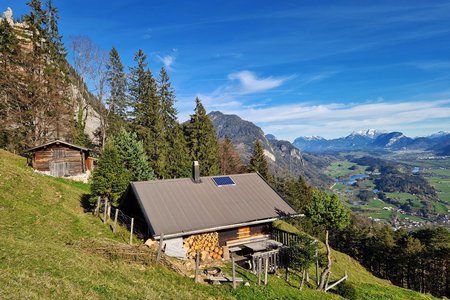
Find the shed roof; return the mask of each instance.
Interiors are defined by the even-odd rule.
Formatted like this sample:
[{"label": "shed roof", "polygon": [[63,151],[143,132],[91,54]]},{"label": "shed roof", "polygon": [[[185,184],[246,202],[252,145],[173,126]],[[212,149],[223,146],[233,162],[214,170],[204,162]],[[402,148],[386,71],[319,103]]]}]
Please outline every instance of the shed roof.
[{"label": "shed roof", "polygon": [[165,236],[174,235],[191,234],[195,232],[215,228],[229,228],[241,226],[246,223],[277,218],[296,214],[295,210],[278,195],[257,172],[248,174],[230,175],[236,185],[222,186],[217,186],[212,179],[214,177],[201,177],[201,183],[194,183],[191,178],[140,182],[132,182],[130,192],[134,193],[154,237],[159,237],[163,232]]},{"label": "shed roof", "polygon": [[69,147],[75,148],[84,151],[89,151],[90,149],[77,145],[73,144],[60,140],[53,140],[53,141],[43,144],[27,149],[25,152],[28,152],[36,150],[42,148],[47,147],[54,144],[60,144],[65,145]]}]

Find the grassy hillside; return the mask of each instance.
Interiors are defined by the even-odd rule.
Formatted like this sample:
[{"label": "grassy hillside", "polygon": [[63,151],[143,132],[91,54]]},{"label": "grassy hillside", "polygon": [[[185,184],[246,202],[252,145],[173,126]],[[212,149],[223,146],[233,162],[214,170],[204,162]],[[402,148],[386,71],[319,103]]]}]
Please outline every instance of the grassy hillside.
[{"label": "grassy hillside", "polygon": [[[194,284],[191,279],[182,276],[166,268],[127,262],[119,258],[110,258],[90,250],[98,243],[114,246],[126,243],[126,236],[112,234],[110,228],[89,213],[85,213],[80,203],[83,194],[89,193],[87,185],[49,177],[37,174],[27,167],[25,159],[0,150],[0,299],[158,299],[253,299],[276,298],[287,299],[299,296],[296,286],[298,279],[293,275],[289,283],[276,276],[270,276],[268,286],[263,288],[254,285],[256,277],[242,270],[239,274],[251,283],[251,287],[241,287],[234,291],[228,286],[209,286]],[[395,287],[384,281],[374,277],[348,256],[335,252],[334,276],[339,277],[347,270],[349,274],[349,281],[354,283],[360,299],[432,299],[430,297]],[[301,294],[308,299],[341,299],[337,295],[319,293],[311,289],[307,289]]]}]

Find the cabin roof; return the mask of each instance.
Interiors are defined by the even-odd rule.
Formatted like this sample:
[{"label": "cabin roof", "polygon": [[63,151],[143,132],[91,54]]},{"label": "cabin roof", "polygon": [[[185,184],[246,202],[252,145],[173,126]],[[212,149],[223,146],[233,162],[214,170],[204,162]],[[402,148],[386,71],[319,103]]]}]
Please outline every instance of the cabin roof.
[{"label": "cabin roof", "polygon": [[133,193],[145,217],[153,236],[158,238],[163,232],[165,236],[184,235],[208,231],[230,228],[265,222],[285,216],[296,215],[295,210],[274,191],[258,173],[247,173],[249,174],[228,175],[234,181],[234,185],[219,186],[213,181],[213,177],[220,177],[222,176],[201,177],[201,183],[196,183],[190,178],[148,181],[144,182],[131,182],[128,194]]},{"label": "cabin roof", "polygon": [[53,140],[53,141],[43,144],[34,147],[28,148],[30,149],[25,150],[25,152],[29,152],[37,150],[41,148],[44,148],[54,144],[59,145],[63,145],[74,148],[84,151],[88,151],[91,149],[77,145],[73,144],[60,140]]}]

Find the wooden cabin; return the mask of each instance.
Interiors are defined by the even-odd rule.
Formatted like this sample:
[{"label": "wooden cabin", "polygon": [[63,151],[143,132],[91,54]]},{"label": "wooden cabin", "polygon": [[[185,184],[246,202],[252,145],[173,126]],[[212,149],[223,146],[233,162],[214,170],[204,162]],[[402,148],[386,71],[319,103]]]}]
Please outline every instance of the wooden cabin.
[{"label": "wooden cabin", "polygon": [[197,250],[216,259],[228,258],[230,252],[241,252],[237,255],[245,255],[247,251],[261,251],[282,245],[270,239],[271,225],[273,221],[285,217],[298,215],[295,211],[258,173],[240,174],[224,176],[199,177],[198,164],[193,166],[193,178],[187,178],[138,182],[131,182],[128,190],[122,202],[121,209],[128,215],[133,216],[142,233],[153,240],[163,240],[166,254],[172,256],[183,258],[191,258]]},{"label": "wooden cabin", "polygon": [[30,164],[36,171],[42,172],[55,177],[66,177],[83,175],[92,171],[94,166],[93,163],[94,159],[89,156],[90,150],[87,148],[72,144],[59,140],[54,141],[27,149],[26,152],[31,153]]}]

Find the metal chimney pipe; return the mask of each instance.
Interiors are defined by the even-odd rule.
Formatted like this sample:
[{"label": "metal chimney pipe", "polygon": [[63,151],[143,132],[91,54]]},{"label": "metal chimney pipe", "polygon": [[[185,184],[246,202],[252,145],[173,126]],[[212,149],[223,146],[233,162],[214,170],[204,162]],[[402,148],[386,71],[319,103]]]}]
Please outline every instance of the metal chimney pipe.
[{"label": "metal chimney pipe", "polygon": [[199,163],[198,161],[194,161],[193,163],[192,172],[192,178],[195,184],[196,183],[200,183],[201,181],[200,176],[200,172]]}]

